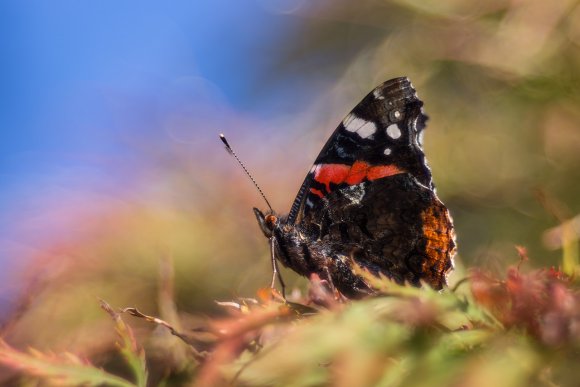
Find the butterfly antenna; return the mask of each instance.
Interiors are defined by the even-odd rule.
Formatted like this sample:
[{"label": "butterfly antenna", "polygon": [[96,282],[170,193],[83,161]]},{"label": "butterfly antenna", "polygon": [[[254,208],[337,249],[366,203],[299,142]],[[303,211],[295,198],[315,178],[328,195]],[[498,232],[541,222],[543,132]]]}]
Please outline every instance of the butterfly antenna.
[{"label": "butterfly antenna", "polygon": [[220,139],[224,143],[225,147],[229,154],[231,154],[236,160],[242,168],[246,174],[251,180],[254,185],[257,189],[271,211],[273,211],[273,210],[270,204],[265,195],[259,186],[240,159],[239,159],[237,155],[229,144],[227,140],[224,135],[225,134],[219,134]]}]

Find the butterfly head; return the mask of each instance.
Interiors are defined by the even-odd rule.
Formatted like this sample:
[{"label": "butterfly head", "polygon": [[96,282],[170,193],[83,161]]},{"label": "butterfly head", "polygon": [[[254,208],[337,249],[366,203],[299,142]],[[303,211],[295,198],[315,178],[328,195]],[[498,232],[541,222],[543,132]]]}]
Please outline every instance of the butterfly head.
[{"label": "butterfly head", "polygon": [[259,225],[263,233],[267,238],[271,238],[273,234],[274,229],[278,226],[280,221],[279,217],[274,214],[274,213],[270,211],[265,214],[258,209],[257,208],[253,208],[254,213],[257,219]]}]

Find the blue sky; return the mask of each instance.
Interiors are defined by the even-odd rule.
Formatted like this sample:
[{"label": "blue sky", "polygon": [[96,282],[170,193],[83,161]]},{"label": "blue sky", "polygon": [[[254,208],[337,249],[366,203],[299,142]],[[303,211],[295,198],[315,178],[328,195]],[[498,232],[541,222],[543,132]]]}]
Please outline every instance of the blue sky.
[{"label": "blue sky", "polygon": [[265,41],[285,32],[289,18],[266,13],[255,1],[173,2],[167,7],[139,2],[90,1],[22,2],[2,2],[0,10],[5,22],[0,23],[2,42],[1,137],[0,167],[2,173],[26,172],[34,161],[23,154],[31,152],[98,151],[115,150],[115,145],[103,130],[116,131],[109,120],[106,102],[102,100],[102,89],[110,87],[136,95],[153,95],[174,78],[193,75],[201,76],[216,84],[234,107],[243,107],[245,98],[256,79],[268,64],[268,53],[259,52]]},{"label": "blue sky", "polygon": [[92,193],[117,189],[131,173],[131,167],[116,168],[115,163],[133,165],[140,163],[127,145],[127,138],[143,138],[160,135],[151,131],[156,115],[149,107],[168,108],[182,97],[189,105],[209,107],[203,118],[211,118],[213,102],[218,100],[239,111],[249,110],[254,114],[267,114],[269,105],[287,97],[291,90],[269,96],[255,94],[261,79],[270,73],[279,47],[275,43],[292,34],[298,19],[273,11],[271,5],[281,7],[292,6],[292,0],[262,1],[183,1],[161,2],[133,1],[0,1],[0,49],[2,53],[0,65],[0,263],[0,282],[9,275],[16,255],[36,246],[39,230],[19,226],[18,219],[40,215],[52,201],[68,200],[70,190]]},{"label": "blue sky", "polygon": [[[157,101],[171,83],[186,76],[202,78],[235,109],[256,109],[256,98],[248,98],[263,74],[267,72],[275,45],[268,44],[291,31],[293,18],[265,11],[259,1],[175,1],[170,3],[126,1],[33,1],[29,2],[5,1],[0,4],[0,13],[4,19],[0,26],[0,48],[2,52],[0,102],[0,208],[12,207],[11,196],[28,184],[40,184],[56,170],[71,163],[77,168],[94,166],[85,159],[125,151],[122,139],[129,135],[148,135],[144,132],[126,133],[146,130],[138,120],[150,120],[146,112],[140,111],[140,100],[145,106],[153,100]],[[127,105],[122,112],[133,125],[124,125],[108,98],[111,91],[126,96]]]}]

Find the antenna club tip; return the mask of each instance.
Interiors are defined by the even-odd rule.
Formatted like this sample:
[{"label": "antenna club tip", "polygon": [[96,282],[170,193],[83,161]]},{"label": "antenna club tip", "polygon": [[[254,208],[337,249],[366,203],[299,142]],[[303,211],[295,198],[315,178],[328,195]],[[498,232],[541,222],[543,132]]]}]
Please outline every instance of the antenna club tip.
[{"label": "antenna club tip", "polygon": [[220,139],[228,149],[232,149],[231,148],[223,133],[220,133],[219,136]]}]

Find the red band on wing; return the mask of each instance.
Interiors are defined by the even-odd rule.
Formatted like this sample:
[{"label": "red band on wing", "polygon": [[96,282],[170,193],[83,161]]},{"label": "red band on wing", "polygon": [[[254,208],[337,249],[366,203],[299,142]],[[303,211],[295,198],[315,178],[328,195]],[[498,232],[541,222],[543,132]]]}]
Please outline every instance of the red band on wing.
[{"label": "red band on wing", "polygon": [[323,164],[317,166],[315,170],[315,175],[314,179],[320,183],[325,184],[327,192],[330,192],[330,183],[338,184],[344,182],[348,176],[351,166],[342,164]]},{"label": "red band on wing", "polygon": [[319,190],[314,188],[310,188],[310,192],[320,197],[321,198],[325,197],[323,192]]},{"label": "red band on wing", "polygon": [[402,173],[405,172],[394,165],[381,165],[379,166],[370,167],[368,171],[366,176],[368,180],[372,181],[377,179]]},{"label": "red band on wing", "polygon": [[[353,185],[361,183],[365,178],[370,181],[402,173],[405,172],[394,165],[384,165],[372,166],[366,162],[356,161],[353,165],[339,164],[324,164],[316,166],[314,180],[325,185],[327,192],[331,192],[330,183],[338,184],[345,183],[349,185]],[[322,191],[311,189],[312,192],[323,198]]]}]

